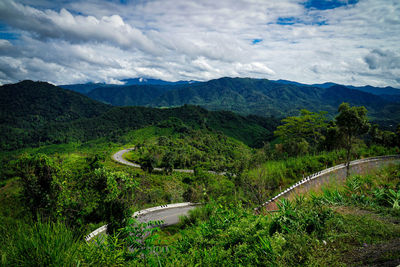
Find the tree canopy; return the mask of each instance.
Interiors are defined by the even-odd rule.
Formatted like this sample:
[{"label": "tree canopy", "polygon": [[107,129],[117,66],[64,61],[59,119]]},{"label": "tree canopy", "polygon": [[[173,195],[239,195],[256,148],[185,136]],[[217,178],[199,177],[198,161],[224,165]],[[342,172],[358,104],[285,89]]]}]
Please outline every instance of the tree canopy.
[{"label": "tree canopy", "polygon": [[316,147],[320,142],[324,140],[324,132],[327,126],[326,117],[326,112],[313,112],[303,109],[301,112],[300,116],[288,117],[282,120],[284,124],[277,127],[277,130],[273,133],[282,139],[284,144],[285,144],[293,149],[290,149],[293,154],[301,154],[302,150],[306,150],[302,152],[307,152],[309,146]]},{"label": "tree canopy", "polygon": [[339,130],[343,144],[343,145],[347,152],[347,162],[349,161],[350,157],[351,150],[356,138],[368,132],[370,125],[368,121],[367,113],[367,109],[363,106],[351,106],[347,103],[342,103],[338,109],[339,114],[335,117],[336,124]]}]

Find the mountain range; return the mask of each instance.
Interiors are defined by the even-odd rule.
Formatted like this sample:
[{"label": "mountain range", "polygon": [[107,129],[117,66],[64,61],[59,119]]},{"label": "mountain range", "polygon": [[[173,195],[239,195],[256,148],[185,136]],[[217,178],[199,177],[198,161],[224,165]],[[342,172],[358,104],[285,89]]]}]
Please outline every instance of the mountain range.
[{"label": "mountain range", "polygon": [[309,85],[283,80],[273,81],[265,79],[237,78],[221,78],[205,82],[185,83],[163,83],[159,81],[147,83],[119,86],[106,85],[90,90],[86,95],[93,99],[116,106],[127,106],[172,107],[181,106],[185,104],[198,105],[210,110],[229,110],[244,115],[252,114],[265,117],[272,116],[281,118],[290,115],[297,115],[301,109],[307,109],[313,111],[327,111],[330,118],[336,115],[338,106],[343,102],[348,102],[353,105],[363,105],[368,109],[370,118],[376,122],[386,127],[392,127],[400,122],[400,90],[391,87],[381,88],[369,86],[357,87],[340,85],[332,83]]},{"label": "mountain range", "polygon": [[84,95],[43,82],[23,81],[18,83],[0,86],[0,150],[12,150],[29,146],[75,142],[83,142],[99,138],[108,138],[113,140],[120,137],[128,131],[152,125],[164,125],[166,121],[175,118],[187,127],[212,131],[232,137],[250,146],[257,147],[262,146],[264,141],[272,140],[274,130],[279,123],[279,119],[259,117],[254,115],[243,116],[227,111],[209,111],[203,108],[196,106],[185,105],[181,107],[165,109],[146,107],[114,107],[89,98]]}]

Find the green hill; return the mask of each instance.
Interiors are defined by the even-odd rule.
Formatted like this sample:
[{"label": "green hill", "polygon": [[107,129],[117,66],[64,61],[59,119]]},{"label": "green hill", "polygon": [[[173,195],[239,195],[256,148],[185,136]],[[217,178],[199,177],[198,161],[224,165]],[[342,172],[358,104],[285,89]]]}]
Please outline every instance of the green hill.
[{"label": "green hill", "polygon": [[25,81],[15,84],[0,86],[0,131],[0,149],[9,150],[30,146],[37,146],[42,144],[65,143],[72,141],[86,141],[102,137],[115,139],[130,130],[160,123],[172,117],[177,118],[188,127],[195,129],[206,129],[210,131],[220,132],[239,140],[251,146],[261,146],[264,141],[272,138],[272,133],[278,123],[277,119],[270,119],[253,116],[245,117],[227,111],[211,112],[199,107],[187,106],[178,108],[164,109],[140,107],[114,107],[98,102],[78,93],[67,90],[42,82]]},{"label": "green hill", "polygon": [[85,141],[101,137],[117,138],[129,130],[142,128],[151,125],[157,125],[166,121],[166,127],[169,127],[168,120],[172,118],[179,119],[186,126],[192,129],[206,129],[210,131],[219,132],[236,139],[252,147],[258,147],[262,146],[264,141],[272,140],[274,130],[280,121],[273,118],[263,118],[255,116],[251,116],[245,117],[232,112],[222,111],[209,111],[200,107],[186,105],[178,108],[163,109],[143,107],[115,107],[98,117],[87,119],[82,119],[69,123],[57,123],[49,125],[41,130],[39,134],[42,142],[53,143],[62,143],[70,141]]},{"label": "green hill", "polygon": [[110,106],[93,100],[87,97],[71,91],[62,89],[58,87],[44,82],[23,81],[18,83],[4,85],[0,87],[0,131],[1,149],[12,149],[25,146],[35,140],[40,143],[40,139],[37,134],[39,130],[51,123],[66,123],[83,118],[92,118],[98,116],[111,108]]}]

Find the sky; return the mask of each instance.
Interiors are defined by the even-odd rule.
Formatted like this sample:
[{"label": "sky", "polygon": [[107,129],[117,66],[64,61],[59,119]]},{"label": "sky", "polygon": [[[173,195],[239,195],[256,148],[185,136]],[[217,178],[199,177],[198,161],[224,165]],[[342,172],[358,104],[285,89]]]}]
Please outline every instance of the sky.
[{"label": "sky", "polygon": [[273,80],[282,79],[310,84],[315,83],[332,82],[349,85],[391,86],[400,88],[400,0],[153,0],[0,0],[0,85],[26,79],[46,81],[56,84],[99,82],[119,84],[122,79],[139,77],[160,79],[169,81],[186,80],[204,81],[222,77],[241,77],[264,78]]}]

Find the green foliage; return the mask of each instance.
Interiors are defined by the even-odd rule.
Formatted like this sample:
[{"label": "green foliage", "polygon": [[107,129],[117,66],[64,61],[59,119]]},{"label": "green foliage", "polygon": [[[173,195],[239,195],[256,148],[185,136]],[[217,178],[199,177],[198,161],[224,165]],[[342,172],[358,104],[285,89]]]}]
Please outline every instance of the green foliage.
[{"label": "green foliage", "polygon": [[[170,134],[161,136],[155,135],[149,135],[145,142],[136,145],[136,149],[130,152],[126,157],[129,160],[135,161],[140,164],[145,171],[151,171],[156,167],[163,168],[167,173],[171,173],[172,169],[191,169],[195,166],[200,166],[205,170],[224,171],[224,170],[237,171],[240,167],[238,163],[248,165],[251,157],[252,150],[242,143],[221,134],[217,134],[204,130],[193,130],[186,127],[186,134],[180,134],[179,129],[186,126],[183,124],[175,126]],[[132,134],[142,134],[142,129],[137,132]]]},{"label": "green foliage", "polygon": [[350,161],[350,153],[355,141],[355,138],[368,132],[370,125],[368,121],[367,114],[367,110],[364,106],[358,107],[354,106],[352,107],[347,103],[343,103],[338,107],[339,114],[335,117],[336,124],[343,139],[344,148],[346,149],[347,153],[346,161]]},{"label": "green foliage", "polygon": [[89,266],[126,266],[126,258],[127,248],[124,241],[119,234],[112,234],[107,236],[95,237],[91,242],[82,244],[79,248],[79,263]]},{"label": "green foliage", "polygon": [[390,196],[389,194],[390,202],[391,206],[392,204],[393,209],[400,209],[400,190],[397,191],[397,192],[392,189],[389,189]]},{"label": "green foliage", "polygon": [[59,193],[59,189],[57,182],[61,173],[57,165],[48,156],[41,154],[37,154],[32,156],[24,155],[16,162],[16,167],[22,188],[22,195],[21,195],[27,209],[31,212],[32,216],[39,214],[43,215],[47,217],[52,215],[56,208],[56,201]]},{"label": "green foliage", "polygon": [[[128,259],[142,259],[145,263],[147,257],[151,254],[164,252],[162,247],[159,245],[159,241],[158,236],[156,233],[160,231],[160,226],[162,225],[162,221],[151,221],[144,223],[142,223],[133,218],[130,218],[126,226],[122,231],[126,245],[129,249],[128,256],[127,254]],[[155,242],[158,241],[158,244]]]},{"label": "green foliage", "polygon": [[314,201],[332,205],[351,205],[374,210],[381,212],[386,212],[395,214],[399,208],[400,193],[398,189],[398,185],[400,182],[400,178],[398,175],[399,165],[394,165],[387,168],[378,173],[373,176],[364,176],[356,175],[348,177],[343,188],[337,189],[324,189],[323,194],[319,197],[314,197]]},{"label": "green foliage", "polygon": [[104,199],[102,204],[103,216],[108,224],[107,231],[108,233],[112,233],[121,228],[125,225],[125,220],[127,220],[131,214],[130,203],[132,201],[134,190],[137,185],[137,182],[123,172],[116,172],[101,168],[94,171],[95,180],[106,182],[106,187],[100,192]]},{"label": "green foliage", "polygon": [[[1,265],[6,266],[72,266],[78,264],[77,258],[78,254],[80,236],[76,235],[61,222],[50,222],[39,220],[31,224],[27,224],[19,222],[7,229],[2,229],[1,242],[2,243],[1,250]],[[2,227],[8,226],[2,223]]]},{"label": "green foliage", "polygon": [[327,125],[326,120],[325,113],[322,112],[318,113],[311,112],[307,110],[303,109],[300,116],[294,117],[288,117],[282,120],[283,125],[278,126],[274,134],[284,140],[285,150],[291,155],[306,154],[309,150],[308,146],[316,148],[318,144],[324,141],[324,137],[323,133],[326,129]]}]

